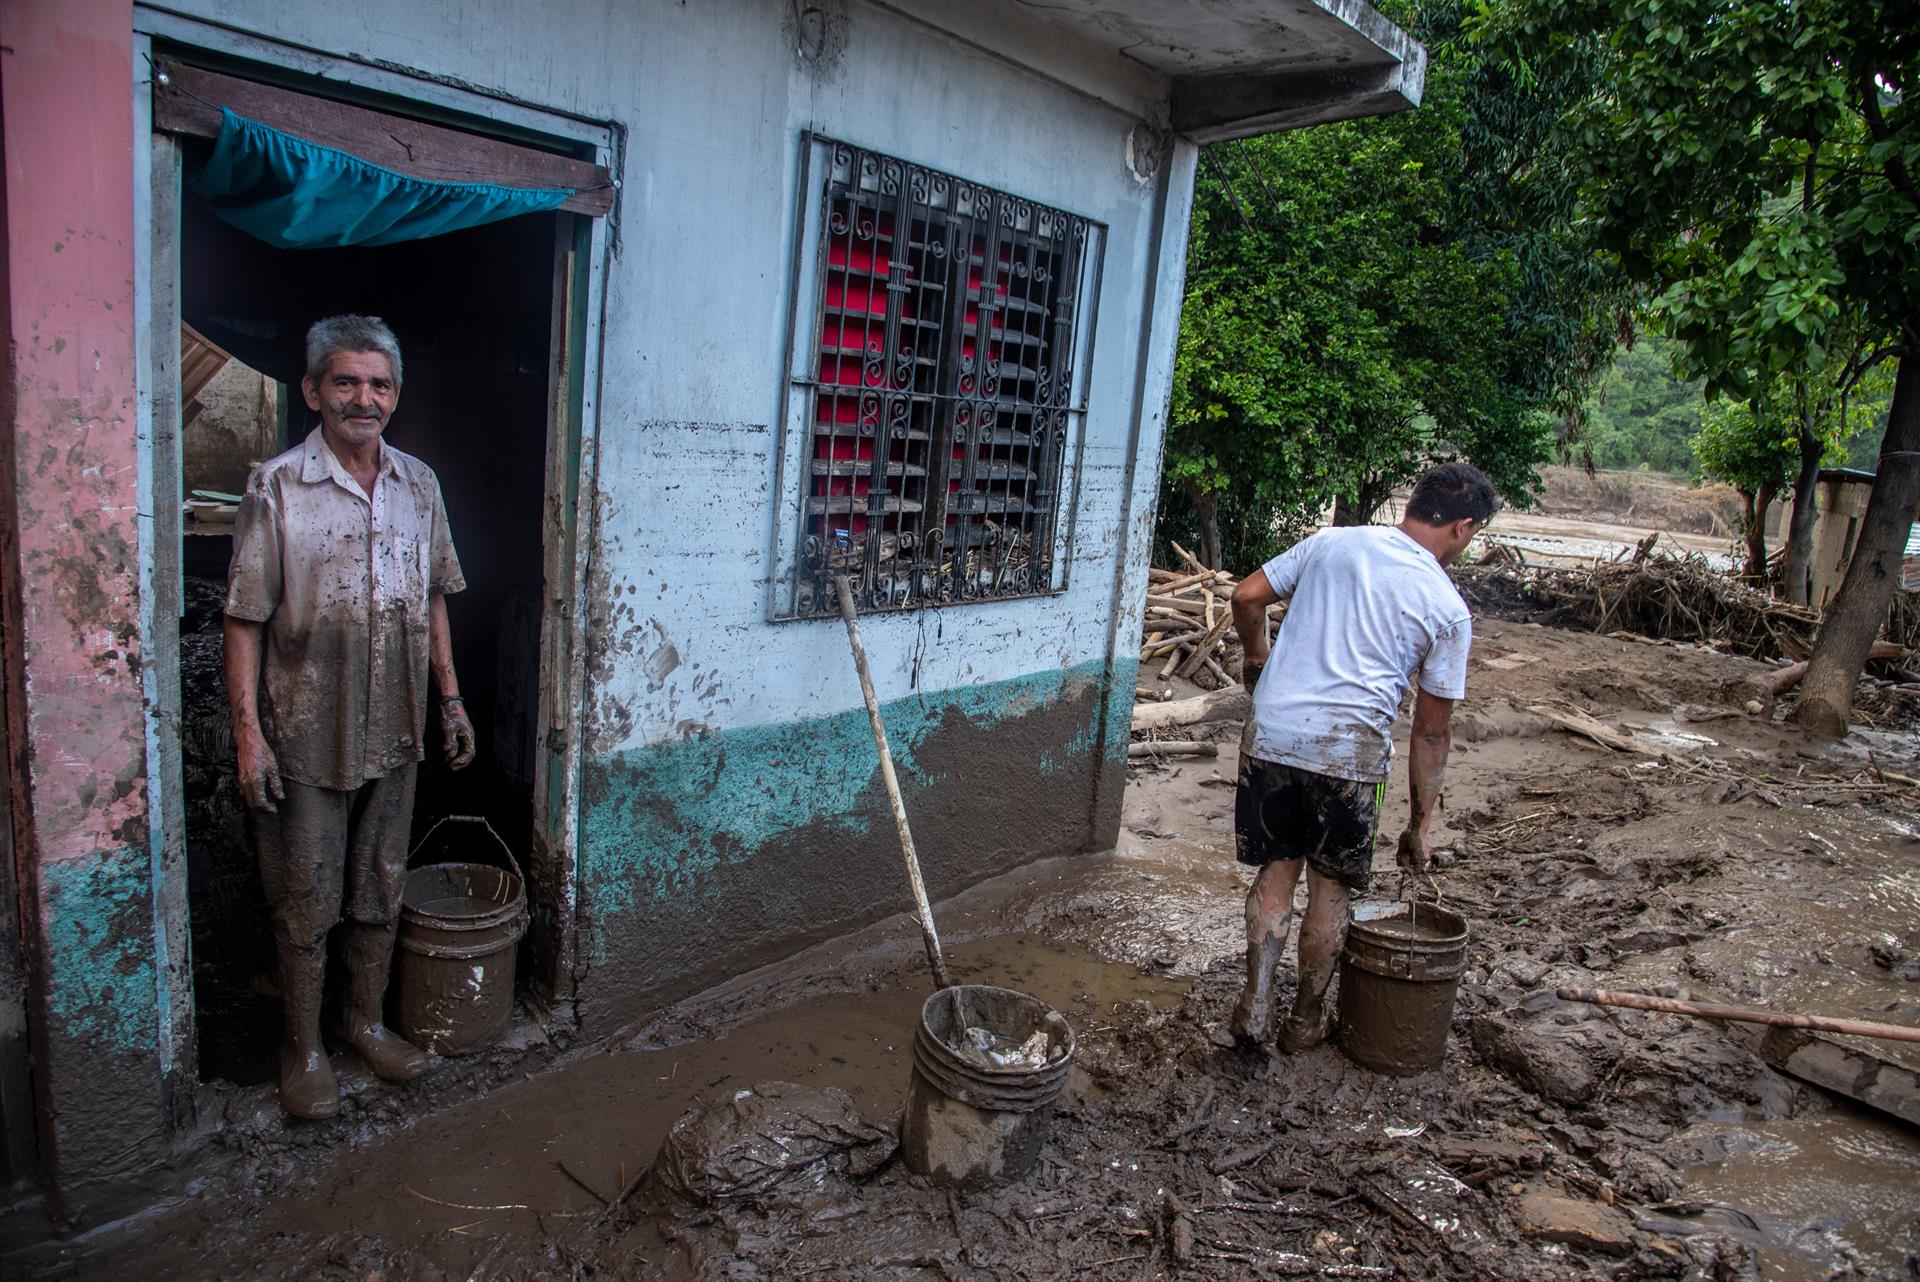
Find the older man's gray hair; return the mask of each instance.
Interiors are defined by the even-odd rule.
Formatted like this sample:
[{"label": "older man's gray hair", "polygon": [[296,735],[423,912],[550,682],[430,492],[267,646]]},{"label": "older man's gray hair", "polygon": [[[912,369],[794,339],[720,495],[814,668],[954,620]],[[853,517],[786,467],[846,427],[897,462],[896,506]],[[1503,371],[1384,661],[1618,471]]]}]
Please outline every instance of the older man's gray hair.
[{"label": "older man's gray hair", "polygon": [[402,360],[399,345],[392,331],[381,318],[361,315],[339,315],[319,320],[310,327],[306,337],[306,377],[318,385],[324,377],[332,357],[343,352],[383,354],[390,361],[396,391],[403,382]]}]

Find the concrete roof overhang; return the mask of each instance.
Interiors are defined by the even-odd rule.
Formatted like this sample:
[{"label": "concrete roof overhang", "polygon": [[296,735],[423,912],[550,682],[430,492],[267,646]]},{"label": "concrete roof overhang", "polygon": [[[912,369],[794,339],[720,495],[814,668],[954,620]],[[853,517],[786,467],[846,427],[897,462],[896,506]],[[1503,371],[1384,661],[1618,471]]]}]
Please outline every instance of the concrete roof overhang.
[{"label": "concrete roof overhang", "polygon": [[[1209,142],[1399,111],[1420,105],[1427,58],[1423,47],[1362,0],[974,0],[958,6],[931,0],[890,0],[894,6],[990,47],[1032,49],[1049,39],[1078,51],[1078,59],[1059,49],[1041,54],[1048,71],[1112,102],[1117,92],[1135,105],[1156,98],[1161,124],[1198,142]],[[1080,74],[1060,75],[1069,65]]]}]

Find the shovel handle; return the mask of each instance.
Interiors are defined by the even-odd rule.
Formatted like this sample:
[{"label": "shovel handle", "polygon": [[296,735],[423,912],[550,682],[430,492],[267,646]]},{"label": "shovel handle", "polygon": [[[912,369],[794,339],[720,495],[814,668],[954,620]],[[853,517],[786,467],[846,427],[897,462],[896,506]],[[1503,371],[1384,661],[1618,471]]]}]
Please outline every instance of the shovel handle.
[{"label": "shovel handle", "polygon": [[936,987],[943,989],[953,986],[941,950],[894,766],[878,701],[857,624],[852,589],[847,575],[837,575],[834,580],[842,617],[847,631],[882,772]]}]

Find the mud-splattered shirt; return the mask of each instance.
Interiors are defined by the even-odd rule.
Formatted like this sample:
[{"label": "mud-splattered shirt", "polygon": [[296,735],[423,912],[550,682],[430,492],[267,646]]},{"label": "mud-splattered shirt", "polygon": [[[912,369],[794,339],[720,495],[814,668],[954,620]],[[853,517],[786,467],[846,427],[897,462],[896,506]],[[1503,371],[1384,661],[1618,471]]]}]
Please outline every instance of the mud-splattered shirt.
[{"label": "mud-splattered shirt", "polygon": [[261,721],[284,778],[314,786],[346,791],[423,757],[429,690],[429,596],[464,589],[437,478],[426,464],[384,443],[371,497],[347,472],[316,427],[302,444],[258,466],[250,477],[237,517],[225,613],[265,624]]},{"label": "mud-splattered shirt", "polygon": [[1351,781],[1378,782],[1387,776],[1392,756],[1391,729],[1414,673],[1429,695],[1456,700],[1464,697],[1471,636],[1471,613],[1436,558],[1400,528],[1375,526],[1327,529],[1302,541],[1263,568],[1276,593],[1290,605],[1255,692],[1253,757]]}]

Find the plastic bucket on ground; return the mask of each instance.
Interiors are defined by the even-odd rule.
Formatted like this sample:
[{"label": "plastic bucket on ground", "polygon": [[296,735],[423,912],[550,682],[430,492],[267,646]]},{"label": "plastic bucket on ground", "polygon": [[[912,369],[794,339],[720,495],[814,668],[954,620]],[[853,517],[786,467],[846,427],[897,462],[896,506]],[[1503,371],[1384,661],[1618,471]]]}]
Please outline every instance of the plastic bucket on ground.
[{"label": "plastic bucket on ground", "polygon": [[[1048,1136],[1054,1107],[1069,1074],[1075,1042],[1068,1022],[1047,1005],[1024,993],[990,986],[962,985],[939,991],[925,1003],[912,1050],[913,1068],[901,1135],[902,1152],[909,1168],[942,1184],[959,1187],[982,1187],[1018,1180],[1031,1171]],[[956,1033],[956,996],[970,1023],[1011,1041],[1024,1042],[1037,1032],[1045,1031],[1051,1050],[1046,1064],[1036,1068],[991,1068],[959,1054],[948,1042]]]},{"label": "plastic bucket on ground", "polygon": [[506,854],[512,870],[476,863],[439,863],[409,871],[403,893],[396,950],[394,990],[398,1032],[414,1044],[439,1055],[462,1055],[486,1049],[503,1035],[511,1016],[518,944],[528,925],[525,884],[511,853],[483,818],[449,815],[427,833],[450,821],[481,823]]},{"label": "plastic bucket on ground", "polygon": [[1428,903],[1372,901],[1356,905],[1342,958],[1339,1003],[1339,1040],[1347,1055],[1362,1066],[1385,1074],[1408,1075],[1437,1069],[1443,1061],[1468,939],[1467,925],[1459,915]]}]

